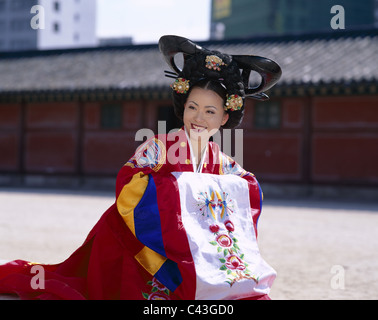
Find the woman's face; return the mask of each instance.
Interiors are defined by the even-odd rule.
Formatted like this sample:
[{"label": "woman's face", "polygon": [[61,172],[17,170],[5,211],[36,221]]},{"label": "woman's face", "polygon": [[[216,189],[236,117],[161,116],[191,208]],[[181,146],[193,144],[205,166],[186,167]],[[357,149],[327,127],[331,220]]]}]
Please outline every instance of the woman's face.
[{"label": "woman's face", "polygon": [[224,100],[216,93],[214,91],[195,87],[191,91],[184,106],[183,123],[191,139],[208,139],[217,132],[219,128],[227,122],[229,115],[224,110]]}]

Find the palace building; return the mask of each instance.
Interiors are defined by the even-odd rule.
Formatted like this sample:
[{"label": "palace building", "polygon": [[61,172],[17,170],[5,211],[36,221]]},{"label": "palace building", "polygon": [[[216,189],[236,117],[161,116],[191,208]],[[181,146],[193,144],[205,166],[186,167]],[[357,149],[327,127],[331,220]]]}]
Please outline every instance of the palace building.
[{"label": "palace building", "polygon": [[[167,130],[180,126],[173,113],[170,95],[172,79],[164,77],[164,71],[167,67],[156,45],[127,45],[99,48],[6,52],[0,54],[0,185],[41,185],[54,181],[62,185],[98,184],[105,178],[114,183],[117,172],[133,154],[139,142],[134,136],[139,129],[146,128],[158,133],[158,121],[166,121]],[[303,35],[202,42],[202,46],[230,53],[261,55],[275,60],[282,67],[283,75],[278,84],[268,92],[270,100],[263,102],[247,99],[244,121],[239,129],[243,129],[243,166],[264,183],[284,184],[294,186],[345,186],[369,188],[378,187],[378,38],[377,29],[357,32],[345,31]]]}]

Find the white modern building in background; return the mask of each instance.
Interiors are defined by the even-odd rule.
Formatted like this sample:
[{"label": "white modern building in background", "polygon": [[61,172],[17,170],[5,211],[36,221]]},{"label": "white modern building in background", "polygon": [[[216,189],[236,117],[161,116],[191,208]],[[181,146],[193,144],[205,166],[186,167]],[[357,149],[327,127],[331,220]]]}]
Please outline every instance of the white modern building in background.
[{"label": "white modern building in background", "polygon": [[0,51],[37,50],[83,47],[94,47],[98,45],[98,40],[96,34],[96,1],[92,0],[0,0]]}]

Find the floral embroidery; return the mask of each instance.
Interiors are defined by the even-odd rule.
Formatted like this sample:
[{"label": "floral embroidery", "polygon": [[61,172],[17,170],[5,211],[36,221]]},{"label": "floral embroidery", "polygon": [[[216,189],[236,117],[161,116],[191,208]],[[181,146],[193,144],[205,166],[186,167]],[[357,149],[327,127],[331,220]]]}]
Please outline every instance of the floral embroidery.
[{"label": "floral embroidery", "polygon": [[[234,211],[233,202],[225,192],[222,193],[223,197],[221,195],[218,191],[213,190],[208,193],[204,192],[199,192],[198,204],[200,216],[205,219],[210,218],[209,231],[214,235],[214,240],[209,242],[209,243],[215,247],[221,264],[219,269],[226,273],[226,281],[231,287],[234,283],[243,279],[249,279],[258,283],[259,277],[252,274],[248,268],[248,264],[244,261],[244,254],[238,245],[238,239],[234,236],[235,226],[230,217]],[[222,223],[224,227],[221,228]]]},{"label": "floral embroidery", "polygon": [[215,241],[210,242],[213,246],[217,247],[217,251],[220,255],[219,260],[222,263],[219,270],[225,271],[228,276],[226,282],[231,286],[236,282],[245,279],[249,279],[253,280],[258,284],[258,277],[251,274],[251,272],[248,268],[248,264],[244,260],[244,253],[242,253],[240,248],[237,243],[238,243],[237,238],[232,234],[235,229],[234,224],[229,220],[224,222],[225,227],[227,230],[228,234],[224,233],[219,233],[220,227],[217,225],[212,225],[208,228],[215,236]]},{"label": "floral embroidery", "polygon": [[143,297],[147,300],[171,300],[169,296],[170,295],[170,291],[154,277],[152,280],[147,282],[148,285],[152,286],[150,293],[148,293],[142,292]]},{"label": "floral embroidery", "polygon": [[242,177],[248,176],[253,177],[255,175],[245,170],[236,162],[231,158],[225,154],[224,153],[220,153],[220,174],[233,174]]},{"label": "floral embroidery", "polygon": [[135,154],[125,165],[130,166],[133,168],[142,168],[149,167],[157,172],[162,166],[166,160],[166,149],[162,141],[158,139],[154,138],[147,141],[138,148]]}]

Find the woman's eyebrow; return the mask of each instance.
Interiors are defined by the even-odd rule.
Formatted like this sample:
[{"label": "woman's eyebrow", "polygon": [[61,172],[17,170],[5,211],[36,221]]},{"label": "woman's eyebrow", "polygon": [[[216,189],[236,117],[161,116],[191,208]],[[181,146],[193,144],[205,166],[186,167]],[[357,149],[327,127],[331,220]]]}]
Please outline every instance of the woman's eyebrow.
[{"label": "woman's eyebrow", "polygon": [[188,101],[193,103],[197,106],[199,106],[196,102],[191,100],[192,101]]},{"label": "woman's eyebrow", "polygon": [[[192,103],[196,105],[197,106],[199,106],[199,104],[192,100],[190,100],[189,103]],[[218,109],[214,106],[210,105],[209,106],[205,106],[205,108],[209,108]]]}]

